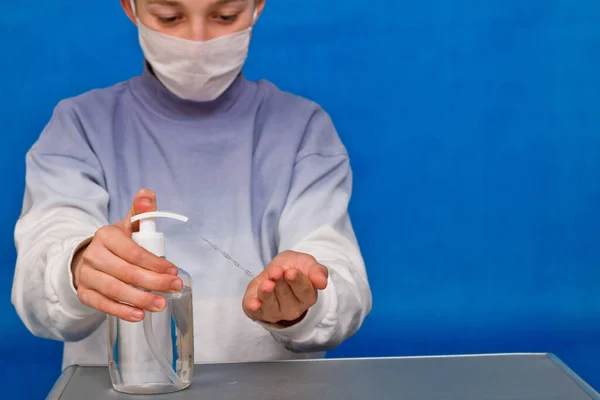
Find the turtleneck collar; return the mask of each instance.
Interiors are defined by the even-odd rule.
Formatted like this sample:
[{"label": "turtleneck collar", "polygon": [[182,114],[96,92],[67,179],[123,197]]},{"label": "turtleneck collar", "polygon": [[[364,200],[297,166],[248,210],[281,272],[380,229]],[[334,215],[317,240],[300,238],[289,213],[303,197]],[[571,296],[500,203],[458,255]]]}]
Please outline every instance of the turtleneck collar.
[{"label": "turtleneck collar", "polygon": [[241,97],[248,94],[249,83],[241,72],[226,91],[219,97],[213,101],[199,102],[181,99],[169,91],[156,77],[153,73],[149,64],[145,61],[143,71],[141,75],[131,80],[130,86],[134,94],[141,102],[145,106],[151,109],[156,113],[167,118],[176,119],[191,119],[203,117],[219,115],[229,113],[235,113],[243,102]]}]

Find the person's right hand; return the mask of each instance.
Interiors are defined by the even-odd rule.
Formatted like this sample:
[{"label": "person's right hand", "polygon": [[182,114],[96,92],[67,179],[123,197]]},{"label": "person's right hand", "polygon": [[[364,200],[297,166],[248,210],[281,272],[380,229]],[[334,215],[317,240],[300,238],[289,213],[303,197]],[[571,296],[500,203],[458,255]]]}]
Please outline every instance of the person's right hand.
[{"label": "person's right hand", "polygon": [[166,298],[136,288],[136,287],[166,293],[173,293],[181,290],[183,283],[179,277],[177,268],[170,262],[153,254],[136,244],[131,238],[132,233],[139,228],[139,223],[131,224],[130,220],[135,215],[156,210],[156,195],[148,190],[142,190],[136,195],[131,209],[125,219],[120,222],[99,229],[88,246],[78,251],[73,259],[72,268],[74,284],[81,302],[90,307],[130,322],[137,322],[143,319],[146,311],[155,312],[162,311],[166,306]]}]

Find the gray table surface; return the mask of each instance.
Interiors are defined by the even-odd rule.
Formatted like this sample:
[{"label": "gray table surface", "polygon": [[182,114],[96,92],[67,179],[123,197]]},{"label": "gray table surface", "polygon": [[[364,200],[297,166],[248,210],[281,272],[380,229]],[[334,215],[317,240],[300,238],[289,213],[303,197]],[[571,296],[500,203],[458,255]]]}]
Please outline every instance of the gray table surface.
[{"label": "gray table surface", "polygon": [[66,369],[48,396],[49,400],[146,399],[242,399],[246,400],[295,399],[370,399],[455,400],[600,400],[598,393],[583,381],[571,370],[552,354],[506,354],[498,355],[387,358],[373,359],[335,359],[234,364],[214,364],[196,365],[192,386],[183,391],[168,395],[136,396],[122,394],[113,390],[106,366],[74,366]]}]

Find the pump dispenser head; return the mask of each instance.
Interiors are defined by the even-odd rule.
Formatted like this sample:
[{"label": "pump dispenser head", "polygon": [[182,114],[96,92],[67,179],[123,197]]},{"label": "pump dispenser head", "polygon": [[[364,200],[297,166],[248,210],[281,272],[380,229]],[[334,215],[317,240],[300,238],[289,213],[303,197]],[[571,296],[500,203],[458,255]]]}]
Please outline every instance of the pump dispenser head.
[{"label": "pump dispenser head", "polygon": [[188,222],[189,218],[181,215],[167,212],[160,212],[156,211],[139,214],[131,218],[131,223],[139,221],[140,223],[140,228],[138,232],[133,233],[132,238],[135,242],[149,251],[160,257],[165,256],[165,249],[164,236],[162,232],[157,232],[156,223],[156,218],[165,218],[177,220],[186,223]]}]

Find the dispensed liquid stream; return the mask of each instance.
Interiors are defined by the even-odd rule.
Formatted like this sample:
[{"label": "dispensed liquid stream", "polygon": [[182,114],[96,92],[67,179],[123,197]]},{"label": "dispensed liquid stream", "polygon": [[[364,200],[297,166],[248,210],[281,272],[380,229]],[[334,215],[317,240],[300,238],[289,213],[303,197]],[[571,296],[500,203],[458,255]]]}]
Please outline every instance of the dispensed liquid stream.
[{"label": "dispensed liquid stream", "polygon": [[195,233],[192,227],[189,223],[185,223],[193,236],[197,236],[201,240],[216,251],[220,253],[223,257],[230,261],[233,265],[239,269],[251,278],[254,278],[255,276],[251,271],[245,268],[237,261],[233,258],[227,253],[220,249],[219,247],[212,243],[206,238],[200,234]]}]

